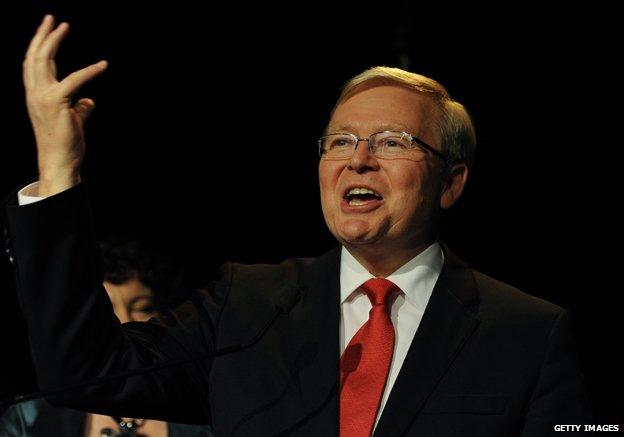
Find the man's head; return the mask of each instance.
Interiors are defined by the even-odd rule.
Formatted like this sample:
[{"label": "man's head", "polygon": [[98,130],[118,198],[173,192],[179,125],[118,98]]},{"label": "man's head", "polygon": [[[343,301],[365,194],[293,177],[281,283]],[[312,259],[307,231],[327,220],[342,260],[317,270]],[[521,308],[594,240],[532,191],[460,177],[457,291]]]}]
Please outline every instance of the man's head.
[{"label": "man's head", "polygon": [[[325,134],[344,133],[363,139],[382,131],[406,132],[417,139],[404,136],[387,138],[385,134],[376,136],[377,148],[374,154],[369,150],[367,141],[358,141],[354,153],[333,152],[348,144],[339,137],[331,136],[326,138],[339,140],[331,144],[324,142],[319,167],[319,175],[323,213],[329,229],[339,241],[347,247],[387,253],[391,250],[421,247],[435,238],[440,210],[448,208],[456,202],[463,190],[475,147],[475,133],[470,117],[462,105],[450,99],[446,90],[434,80],[398,69],[383,67],[377,67],[366,71],[348,82],[333,110]],[[370,189],[374,194],[358,192],[356,188]],[[397,146],[405,143],[405,137],[410,148],[403,149]],[[441,153],[427,150],[429,145]]]}]

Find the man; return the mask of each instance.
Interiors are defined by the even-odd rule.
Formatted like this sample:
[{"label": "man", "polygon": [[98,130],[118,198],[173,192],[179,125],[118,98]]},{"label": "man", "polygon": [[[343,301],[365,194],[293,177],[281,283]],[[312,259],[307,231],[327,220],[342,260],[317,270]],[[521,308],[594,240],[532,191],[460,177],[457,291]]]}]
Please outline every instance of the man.
[{"label": "man", "polygon": [[[278,265],[224,265],[220,279],[169,315],[129,329],[114,323],[99,284],[97,253],[93,251],[86,188],[79,175],[85,148],[82,126],[95,103],[85,98],[70,106],[71,97],[82,85],[104,71],[104,61],[56,81],[53,59],[68,25],[54,27],[52,17],[46,17],[32,41],[23,66],[27,100],[38,148],[39,182],[20,191],[21,203],[39,200],[27,206],[8,205],[6,213],[23,311],[28,322],[40,385],[54,387],[174,359],[197,356],[261,336],[253,345],[219,357],[57,397],[51,402],[113,413],[183,422],[211,423],[217,435],[257,435],[426,436],[537,436],[551,434],[554,424],[590,422],[591,418],[571,336],[569,313],[559,308],[470,269],[436,238],[438,215],[458,201],[466,182],[476,139],[468,113],[436,81],[401,70],[382,67],[368,70],[348,83],[333,111],[325,133],[319,142],[321,203],[327,226],[342,245],[315,259],[290,259]],[[268,326],[276,307],[289,307]],[[94,343],[112,345],[104,350],[94,347]]]}]

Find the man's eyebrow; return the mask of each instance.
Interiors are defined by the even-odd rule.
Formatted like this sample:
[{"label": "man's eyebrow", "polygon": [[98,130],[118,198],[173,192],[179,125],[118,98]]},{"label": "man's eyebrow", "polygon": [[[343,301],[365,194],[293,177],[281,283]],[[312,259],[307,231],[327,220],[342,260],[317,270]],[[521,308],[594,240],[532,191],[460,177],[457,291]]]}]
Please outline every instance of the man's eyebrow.
[{"label": "man's eyebrow", "polygon": [[353,125],[345,124],[341,125],[331,127],[331,131],[329,124],[325,129],[325,133],[334,132],[352,132],[356,130],[357,130]]}]

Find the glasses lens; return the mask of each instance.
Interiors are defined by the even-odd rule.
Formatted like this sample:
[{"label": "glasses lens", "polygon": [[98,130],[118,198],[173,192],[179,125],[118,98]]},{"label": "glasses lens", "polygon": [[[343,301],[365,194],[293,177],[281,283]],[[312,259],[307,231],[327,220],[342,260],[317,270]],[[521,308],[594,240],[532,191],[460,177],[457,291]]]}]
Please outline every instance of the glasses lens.
[{"label": "glasses lens", "polygon": [[372,146],[378,156],[395,156],[403,154],[413,149],[411,136],[409,134],[402,132],[382,132],[371,137]]},{"label": "glasses lens", "polygon": [[353,153],[357,140],[354,136],[347,134],[331,134],[321,138],[321,148],[324,156],[335,158],[349,156]]}]

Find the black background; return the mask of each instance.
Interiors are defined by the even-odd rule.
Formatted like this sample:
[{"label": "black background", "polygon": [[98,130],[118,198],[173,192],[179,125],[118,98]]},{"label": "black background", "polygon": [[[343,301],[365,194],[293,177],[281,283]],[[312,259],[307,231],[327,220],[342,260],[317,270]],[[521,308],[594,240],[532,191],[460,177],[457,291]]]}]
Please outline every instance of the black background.
[{"label": "black background", "polygon": [[[621,117],[618,74],[614,70],[619,34],[609,11],[595,7],[546,11],[534,5],[460,9],[447,5],[434,9],[421,3],[386,1],[369,8],[362,3],[253,3],[142,3],[33,1],[2,7],[1,48],[2,139],[0,192],[6,194],[37,175],[35,147],[23,101],[21,62],[29,40],[44,13],[53,13],[72,27],[57,57],[60,76],[102,59],[109,60],[109,70],[80,93],[96,100],[97,108],[87,126],[88,155],[83,170],[89,184],[98,234],[132,234],[151,247],[172,256],[186,271],[188,284],[199,288],[209,280],[222,261],[270,262],[293,256],[317,256],[335,243],[324,224],[318,198],[316,141],[341,86],[350,77],[373,65],[402,65],[438,80],[473,114],[478,134],[477,162],[464,197],[444,218],[442,239],[472,267],[573,311],[581,358],[598,423],[624,423],[622,339],[618,244],[619,158]],[[37,388],[29,358],[26,330],[15,299],[12,266],[3,258],[0,265],[1,397]]]}]

